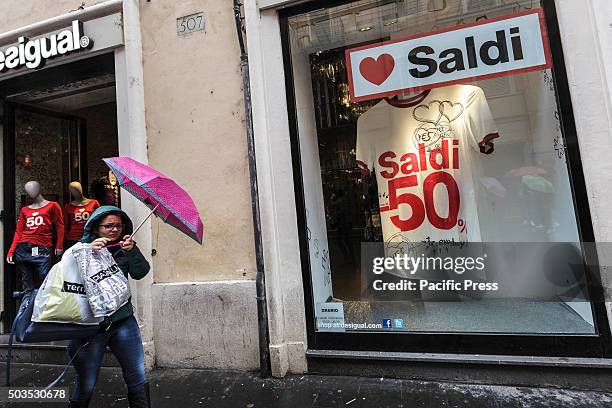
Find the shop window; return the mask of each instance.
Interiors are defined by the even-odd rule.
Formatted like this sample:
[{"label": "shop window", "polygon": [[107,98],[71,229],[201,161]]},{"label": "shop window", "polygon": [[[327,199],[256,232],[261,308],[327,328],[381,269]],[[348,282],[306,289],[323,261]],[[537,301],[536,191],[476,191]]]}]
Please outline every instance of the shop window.
[{"label": "shop window", "polygon": [[[538,2],[493,0],[403,0],[394,1],[358,1],[287,17],[292,102],[295,106],[295,120],[303,194],[304,230],[314,332],[530,334],[594,334],[598,331],[588,294],[576,202],[551,61],[545,19]],[[529,24],[513,26],[518,18],[531,19]],[[541,61],[526,62],[534,52]]]}]

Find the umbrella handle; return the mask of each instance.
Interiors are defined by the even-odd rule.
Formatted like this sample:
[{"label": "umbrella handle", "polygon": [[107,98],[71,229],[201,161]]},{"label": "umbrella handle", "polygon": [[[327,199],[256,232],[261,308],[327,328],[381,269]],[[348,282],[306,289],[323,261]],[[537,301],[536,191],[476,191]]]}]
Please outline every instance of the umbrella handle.
[{"label": "umbrella handle", "polygon": [[133,238],[136,233],[150,217],[155,211],[159,206],[160,204],[159,202],[148,215],[142,221],[134,230],[131,235],[131,238]]}]

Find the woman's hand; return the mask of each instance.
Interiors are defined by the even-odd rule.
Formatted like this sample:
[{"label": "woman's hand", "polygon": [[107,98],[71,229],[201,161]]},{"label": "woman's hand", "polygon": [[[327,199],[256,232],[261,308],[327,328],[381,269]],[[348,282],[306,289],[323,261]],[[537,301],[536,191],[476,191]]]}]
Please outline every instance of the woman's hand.
[{"label": "woman's hand", "polygon": [[133,248],[135,244],[135,241],[133,241],[130,235],[125,235],[120,243],[122,249],[126,251],[131,251]]},{"label": "woman's hand", "polygon": [[105,247],[111,239],[102,237],[103,238],[98,238],[91,242],[90,246],[93,249],[99,250]]}]

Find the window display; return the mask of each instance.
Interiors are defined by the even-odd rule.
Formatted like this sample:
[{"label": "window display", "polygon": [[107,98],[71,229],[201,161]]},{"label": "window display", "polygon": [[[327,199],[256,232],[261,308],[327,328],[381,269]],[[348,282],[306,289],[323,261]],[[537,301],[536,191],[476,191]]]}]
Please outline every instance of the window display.
[{"label": "window display", "polygon": [[316,332],[547,334],[593,334],[597,332],[587,286],[572,186],[554,83],[554,75],[543,11],[532,1],[473,1],[447,0],[440,9],[420,0],[377,1],[363,0],[288,17],[289,46],[299,148],[313,313]]},{"label": "window display", "polygon": [[[384,242],[450,239],[473,242],[481,241],[473,180],[482,178],[482,170],[477,168],[482,155],[494,153],[493,139],[500,137],[484,94],[480,88],[467,85],[455,85],[426,91],[410,99],[404,101],[385,99],[359,117],[357,124],[356,159],[358,166],[366,172],[377,169],[378,198]],[[404,188],[410,188],[411,193],[402,194]]]}]

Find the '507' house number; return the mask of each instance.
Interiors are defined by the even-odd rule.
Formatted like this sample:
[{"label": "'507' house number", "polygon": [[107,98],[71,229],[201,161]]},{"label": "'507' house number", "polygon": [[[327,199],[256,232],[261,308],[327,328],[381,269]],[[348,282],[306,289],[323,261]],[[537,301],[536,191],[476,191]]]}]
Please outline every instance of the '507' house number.
[{"label": "'507' house number", "polygon": [[194,14],[178,18],[177,21],[177,35],[180,36],[199,31],[204,31],[205,27],[203,13]]}]

